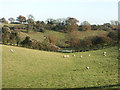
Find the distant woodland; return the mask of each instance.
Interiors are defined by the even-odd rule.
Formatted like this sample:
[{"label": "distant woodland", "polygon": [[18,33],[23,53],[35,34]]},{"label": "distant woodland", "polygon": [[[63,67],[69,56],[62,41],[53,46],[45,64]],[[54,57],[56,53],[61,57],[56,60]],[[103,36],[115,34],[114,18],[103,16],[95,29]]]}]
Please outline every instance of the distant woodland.
[{"label": "distant woodland", "polygon": [[[2,42],[3,44],[19,46],[29,48],[42,50],[53,51],[59,51],[63,49],[68,49],[79,52],[80,51],[86,51],[100,49],[107,47],[118,45],[118,21],[113,21],[115,20],[110,21],[110,23],[105,23],[102,25],[91,25],[88,21],[84,21],[79,24],[79,20],[76,20],[78,19],[72,17],[55,19],[50,18],[45,21],[35,21],[34,16],[30,14],[28,17],[27,17],[20,15],[15,19],[11,17],[7,20],[5,18],[1,18],[0,21],[1,24],[2,22]],[[36,33],[39,33],[37,32],[42,33],[39,35],[44,35],[44,41],[43,38],[39,38],[40,40],[33,39],[29,34]],[[22,33],[26,34],[25,38],[23,40],[21,37],[20,33]],[[99,34],[95,35],[89,35],[91,32],[96,32]],[[54,33],[52,35],[50,34],[46,34],[48,35],[44,34],[48,32],[49,31],[53,31],[50,33]],[[60,36],[61,38],[64,36],[62,36],[64,33],[65,37],[64,39],[58,39]],[[54,32],[58,32],[62,35],[55,35]],[[81,37],[85,35],[85,34],[87,35],[88,34],[85,38],[79,38],[81,34]],[[102,34],[101,34],[98,32],[106,32]],[[85,32],[84,33],[84,34],[81,33]],[[36,34],[37,37],[38,34]],[[43,41],[40,41],[41,39]],[[61,43],[62,41],[63,43],[63,44]]]}]

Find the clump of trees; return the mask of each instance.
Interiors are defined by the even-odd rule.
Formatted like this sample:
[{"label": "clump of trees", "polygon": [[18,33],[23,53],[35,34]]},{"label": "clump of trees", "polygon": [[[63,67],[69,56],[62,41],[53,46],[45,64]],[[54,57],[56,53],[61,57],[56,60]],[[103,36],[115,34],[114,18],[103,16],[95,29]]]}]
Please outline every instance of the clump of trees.
[{"label": "clump of trees", "polygon": [[[56,51],[60,49],[59,47],[65,48],[65,47],[73,49],[77,51],[83,51],[95,49],[98,49],[118,43],[118,34],[120,33],[117,33],[118,23],[117,21],[111,21],[111,23],[105,23],[102,25],[92,25],[87,21],[82,22],[80,25],[78,25],[79,21],[75,18],[72,17],[55,19],[49,18],[46,22],[42,21],[35,21],[34,16],[30,14],[27,19],[25,16],[19,15],[16,20],[21,24],[19,24],[11,26],[4,25],[2,28],[3,35],[2,33],[3,40],[2,38],[3,44],[5,44],[16,45],[25,47],[30,48],[44,50]],[[46,39],[42,42],[32,39],[28,36],[23,40],[19,37],[19,31],[21,31],[21,30],[25,31],[25,29],[27,33],[32,32],[40,32],[44,33],[47,30],[52,30],[64,33],[67,33],[66,40],[63,40],[61,44],[59,43],[56,44],[57,39],[58,40],[55,36],[47,35],[45,37]],[[108,32],[108,34],[107,35],[97,36],[85,38],[81,40],[78,35],[79,32],[77,31],[90,31],[92,30],[103,30]],[[2,23],[8,23],[6,19],[5,18],[1,18],[0,21]],[[15,19],[11,17],[7,20],[9,20],[11,24],[14,23]],[[59,42],[61,42],[60,40]]]},{"label": "clump of trees", "polygon": [[[56,46],[52,41],[51,43],[48,41],[43,41],[42,43],[38,41],[33,39],[31,40],[29,36],[27,36],[21,43],[22,46],[25,47],[35,49],[43,50],[52,51],[56,51],[60,49],[58,46]],[[52,39],[51,38],[51,40],[52,40]]]},{"label": "clump of trees", "polygon": [[55,44],[57,39],[56,37],[48,35],[45,36],[47,41],[50,43]]},{"label": "clump of trees", "polygon": [[18,45],[20,42],[19,32],[11,31],[9,27],[5,26],[2,28],[2,40],[3,44],[9,44],[14,45]]},{"label": "clump of trees", "polygon": [[69,17],[66,21],[66,25],[65,23],[66,27],[66,32],[72,32],[78,30],[78,24],[76,23],[80,22],[75,18],[73,18]]},{"label": "clump of trees", "polygon": [[85,21],[83,23],[82,21],[80,28],[81,26],[81,31],[87,31],[91,30],[91,26],[89,22]]},{"label": "clump of trees", "polygon": [[28,48],[36,49],[43,50],[52,51],[56,51],[60,49],[59,47],[55,45],[56,39],[56,37],[50,36],[46,36],[46,40],[41,43],[42,42],[32,39],[31,40],[29,36],[26,36],[26,37],[23,41],[20,37],[19,31],[10,30],[10,28],[9,27],[5,25],[5,26],[2,27],[2,42],[3,44],[7,44],[11,45],[20,46]]},{"label": "clump of trees", "polygon": [[16,20],[20,22],[21,23],[27,22],[26,21],[26,17],[25,17],[21,15],[19,16],[18,16]]},{"label": "clump of trees", "polygon": [[88,38],[83,38],[85,39],[81,40],[81,45],[82,43],[80,50],[84,51],[87,50],[93,49],[92,46],[93,48],[92,44],[93,46],[91,37]]},{"label": "clump of trees", "polygon": [[[19,22],[15,22],[15,19],[11,17],[8,19],[10,22],[11,23],[16,23],[20,24],[19,23],[23,25],[23,24],[27,27],[23,28],[24,29],[27,30],[28,33],[32,31],[38,32],[42,32],[43,33],[47,30],[52,30],[60,32],[67,33],[74,31],[83,31],[98,30],[102,30],[106,31],[117,30],[118,26],[118,21],[116,21],[112,20],[111,23],[105,23],[102,25],[91,25],[88,21],[84,21],[79,25],[78,26],[79,21],[75,18],[74,17],[62,18],[55,19],[49,18],[45,21],[35,21],[34,16],[31,14],[27,16],[27,19],[25,16],[21,15],[18,16],[16,20],[17,21]],[[1,18],[0,21],[2,23],[8,23],[6,19],[5,18]],[[20,29],[21,31],[22,28]]]},{"label": "clump of trees", "polygon": [[112,32],[109,32],[107,36],[111,38],[112,40],[117,41],[118,39],[118,32],[114,31],[110,31]]},{"label": "clump of trees", "polygon": [[70,37],[66,40],[69,40],[65,42],[68,44],[69,44],[69,48],[73,49],[77,51],[86,51],[96,49],[102,49],[102,48],[110,46],[115,44],[116,42],[117,44],[117,36],[116,32],[110,32],[106,35],[97,36],[89,37],[82,39],[83,40],[79,39],[78,35],[77,37],[77,33],[76,31],[76,35],[75,37],[75,32],[70,32],[72,33],[68,34],[68,37]]},{"label": "clump of trees", "polygon": [[67,41],[66,40],[66,44],[68,44],[68,47],[75,49],[79,49],[81,45],[80,39],[78,38],[79,36],[78,35],[78,31],[74,30],[74,31],[68,33],[66,37]]},{"label": "clump of trees", "polygon": [[35,31],[44,33],[45,31],[45,23],[42,21],[37,21],[36,24],[34,24],[33,30]]},{"label": "clump of trees", "polygon": [[6,19],[4,17],[0,19],[0,22],[3,23],[7,24],[8,23]]},{"label": "clump of trees", "polygon": [[15,20],[15,19],[11,17],[7,20],[10,21],[11,25]]},{"label": "clump of trees", "polygon": [[111,38],[108,37],[104,35],[105,36],[97,36],[92,39],[92,44],[95,48],[96,45],[97,48],[101,48],[102,46],[102,49],[105,45],[109,45],[111,41]]}]

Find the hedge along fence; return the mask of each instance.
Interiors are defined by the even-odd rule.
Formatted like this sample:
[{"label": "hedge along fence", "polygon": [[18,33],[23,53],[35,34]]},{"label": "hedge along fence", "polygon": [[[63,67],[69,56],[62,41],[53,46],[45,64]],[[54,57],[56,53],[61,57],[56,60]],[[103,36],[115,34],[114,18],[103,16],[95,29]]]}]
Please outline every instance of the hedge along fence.
[{"label": "hedge along fence", "polygon": [[25,25],[16,25],[10,28],[13,28],[13,30],[22,30],[26,29],[27,26]]}]

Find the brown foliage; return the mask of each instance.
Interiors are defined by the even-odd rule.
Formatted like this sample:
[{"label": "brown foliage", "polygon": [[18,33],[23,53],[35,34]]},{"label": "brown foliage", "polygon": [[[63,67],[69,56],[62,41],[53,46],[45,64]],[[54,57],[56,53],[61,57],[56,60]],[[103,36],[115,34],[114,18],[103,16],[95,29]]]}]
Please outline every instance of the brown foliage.
[{"label": "brown foliage", "polygon": [[105,43],[109,44],[111,42],[111,38],[110,38],[105,35],[101,36],[97,36],[92,39],[92,41],[94,45],[101,44],[105,44]]},{"label": "brown foliage", "polygon": [[21,15],[18,17],[17,16],[17,21],[22,22],[26,22],[26,17],[25,17]]},{"label": "brown foliage", "polygon": [[77,31],[73,31],[68,33],[68,38],[77,38],[79,34],[79,32]]},{"label": "brown foliage", "polygon": [[82,25],[82,31],[87,31],[91,30],[91,25],[85,26],[86,25]]},{"label": "brown foliage", "polygon": [[46,37],[46,38],[49,42],[50,43],[55,44],[57,39],[57,38],[53,36],[48,35],[44,37]]},{"label": "brown foliage", "polygon": [[66,20],[66,24],[67,32],[70,32],[78,30],[78,25],[77,24],[79,21],[75,18],[71,18],[73,17],[69,18]]},{"label": "brown foliage", "polygon": [[81,46],[81,43],[79,39],[77,38],[71,38],[70,42],[70,46],[74,48]]}]

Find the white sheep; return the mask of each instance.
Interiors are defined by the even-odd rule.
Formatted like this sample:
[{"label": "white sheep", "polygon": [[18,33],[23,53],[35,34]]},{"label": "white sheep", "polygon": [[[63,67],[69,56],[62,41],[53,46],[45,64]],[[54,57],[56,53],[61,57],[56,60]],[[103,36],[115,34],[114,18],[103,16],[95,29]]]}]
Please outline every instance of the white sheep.
[{"label": "white sheep", "polygon": [[11,49],[10,51],[13,52],[15,51]]},{"label": "white sheep", "polygon": [[90,53],[89,56],[91,56]]},{"label": "white sheep", "polygon": [[69,55],[65,55],[62,57],[67,58],[69,57]]},{"label": "white sheep", "polygon": [[66,55],[62,56],[65,58],[66,58]]},{"label": "white sheep", "polygon": [[89,69],[88,65],[86,68],[87,69]]},{"label": "white sheep", "polygon": [[80,57],[82,58],[84,56],[81,55]]},{"label": "white sheep", "polygon": [[75,56],[74,54],[73,56]]},{"label": "white sheep", "polygon": [[103,52],[103,54],[106,54],[106,52]]},{"label": "white sheep", "polygon": [[105,56],[106,56],[106,54],[102,55]]},{"label": "white sheep", "polygon": [[69,57],[69,55],[66,55],[66,57]]},{"label": "white sheep", "polygon": [[103,52],[103,56],[106,56],[106,52]]}]

